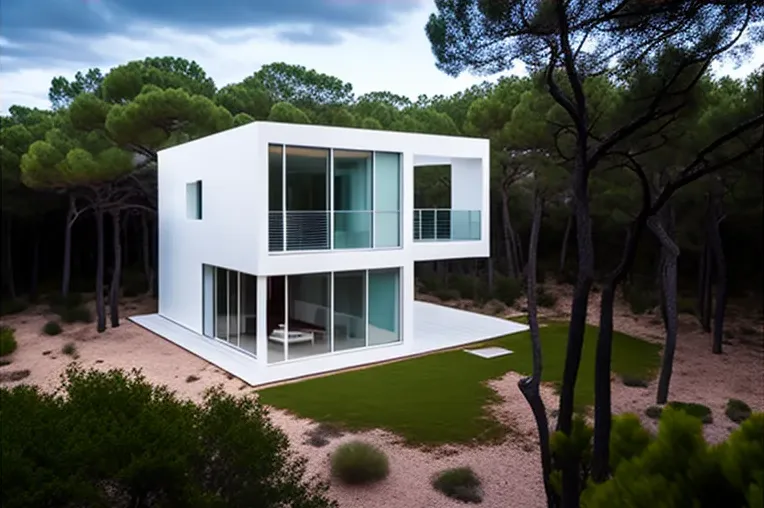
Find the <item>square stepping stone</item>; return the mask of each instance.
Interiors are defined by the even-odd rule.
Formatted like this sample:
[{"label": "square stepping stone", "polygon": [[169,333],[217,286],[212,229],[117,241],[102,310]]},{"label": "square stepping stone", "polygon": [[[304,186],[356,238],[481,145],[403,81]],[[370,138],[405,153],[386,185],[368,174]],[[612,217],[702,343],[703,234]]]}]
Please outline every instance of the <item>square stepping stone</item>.
[{"label": "square stepping stone", "polygon": [[513,351],[500,347],[485,347],[487,348],[471,349],[466,349],[465,352],[478,356],[482,358],[490,359],[495,358],[506,355],[513,354]]}]

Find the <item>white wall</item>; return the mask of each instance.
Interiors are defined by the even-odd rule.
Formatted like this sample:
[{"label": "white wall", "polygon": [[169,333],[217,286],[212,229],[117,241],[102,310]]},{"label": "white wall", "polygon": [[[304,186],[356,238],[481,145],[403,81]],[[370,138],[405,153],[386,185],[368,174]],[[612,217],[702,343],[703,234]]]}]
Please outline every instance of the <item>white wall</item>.
[{"label": "white wall", "polygon": [[[257,145],[256,129],[249,125],[210,136],[161,151],[158,156],[159,276],[159,313],[168,318],[198,333],[202,333],[202,264],[208,264],[253,273],[257,270],[258,240],[262,234],[255,219],[261,212],[254,195],[257,189],[263,185],[256,169],[254,149]],[[187,219],[186,183],[202,180],[202,220]]]}]

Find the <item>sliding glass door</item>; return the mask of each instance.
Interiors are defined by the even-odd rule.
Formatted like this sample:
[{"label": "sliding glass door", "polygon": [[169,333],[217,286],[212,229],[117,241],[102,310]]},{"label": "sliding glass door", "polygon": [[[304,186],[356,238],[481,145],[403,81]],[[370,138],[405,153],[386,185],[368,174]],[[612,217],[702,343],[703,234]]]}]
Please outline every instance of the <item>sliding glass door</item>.
[{"label": "sliding glass door", "polygon": [[256,276],[222,268],[205,265],[203,269],[203,332],[205,336],[220,340],[254,355],[256,354],[256,333],[257,328],[256,311]]}]

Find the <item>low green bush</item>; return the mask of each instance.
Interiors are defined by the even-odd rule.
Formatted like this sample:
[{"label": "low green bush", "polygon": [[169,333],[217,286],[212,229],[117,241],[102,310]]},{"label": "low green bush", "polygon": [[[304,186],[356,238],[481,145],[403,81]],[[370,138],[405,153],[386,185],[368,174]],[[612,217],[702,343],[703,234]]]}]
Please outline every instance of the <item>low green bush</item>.
[{"label": "low green bush", "polygon": [[2,325],[0,328],[0,356],[5,356],[9,355],[14,352],[17,348],[17,342],[15,338],[15,330],[10,327]]},{"label": "low green bush", "polygon": [[713,422],[712,412],[710,408],[700,403],[691,403],[675,401],[669,402],[668,406],[676,410],[683,411],[689,415],[701,420],[702,423],[709,424]]},{"label": "low green bush", "polygon": [[439,289],[433,291],[431,294],[442,301],[447,302],[457,300],[461,298],[460,294],[457,290],[453,289]]},{"label": "low green bush", "polygon": [[509,277],[499,275],[495,277],[494,286],[494,296],[496,299],[501,301],[506,305],[511,307],[522,294],[523,290],[521,282],[519,280]]},{"label": "low green bush", "polygon": [[652,405],[654,406],[649,406],[645,411],[646,416],[647,416],[652,419],[659,419],[662,413],[662,408],[659,406]]},{"label": "low green bush", "polygon": [[48,321],[43,327],[43,333],[50,336],[54,336],[59,334],[62,332],[62,328],[57,321]]},{"label": "low green bush", "polygon": [[727,417],[734,422],[738,423],[742,422],[751,416],[752,410],[748,404],[741,400],[732,398],[728,400],[725,411]]},{"label": "low green bush", "polygon": [[93,320],[92,311],[83,305],[78,306],[69,308],[64,308],[60,310],[59,314],[62,320],[66,323],[74,323],[78,322],[85,323],[91,323]]},{"label": "low green bush", "polygon": [[553,308],[556,304],[558,300],[558,296],[548,291],[544,285],[538,285],[537,288],[537,302],[538,306],[546,308]]},{"label": "low green bush", "polygon": [[66,355],[69,356],[75,356],[77,355],[77,351],[76,344],[73,342],[67,342],[62,348],[61,352]]},{"label": "low green bush", "polygon": [[84,299],[81,293],[72,292],[65,296],[58,294],[53,294],[48,297],[49,304],[52,310],[57,313],[62,308],[71,308],[79,306],[84,303]]},{"label": "low green bush", "polygon": [[483,497],[481,489],[481,481],[470,467],[459,467],[442,471],[433,477],[432,484],[434,488],[448,497],[467,503],[481,503]]},{"label": "low green bush", "polygon": [[628,375],[622,375],[621,378],[624,385],[630,387],[637,387],[644,388],[648,387],[649,383],[648,381],[642,378],[637,377]]},{"label": "low green bush", "polygon": [[645,314],[659,305],[659,301],[655,291],[644,288],[637,285],[629,284],[624,284],[623,289],[623,294],[624,298],[629,305],[631,312],[638,315]]},{"label": "low green bush", "polygon": [[28,308],[28,303],[24,300],[17,298],[15,299],[0,300],[0,316],[7,315],[16,314],[22,312]]},{"label": "low green bush", "polygon": [[361,441],[352,441],[340,445],[331,457],[331,471],[333,476],[350,485],[357,485],[373,483],[382,480],[389,475],[389,464],[388,459],[384,452],[372,445]]},{"label": "low green bush", "polygon": [[3,470],[0,480],[0,505],[4,508],[25,508],[43,506],[130,506],[137,503],[143,506],[266,508],[290,506],[305,508],[336,508],[337,504],[326,497],[328,485],[308,478],[305,461],[290,450],[288,437],[269,420],[267,411],[253,396],[232,396],[217,388],[206,392],[202,403],[198,404],[180,398],[166,387],[153,386],[138,373],[84,371],[70,366],[60,392],[46,393],[31,385],[0,389],[0,406],[2,410],[2,431],[0,435],[0,460]]}]

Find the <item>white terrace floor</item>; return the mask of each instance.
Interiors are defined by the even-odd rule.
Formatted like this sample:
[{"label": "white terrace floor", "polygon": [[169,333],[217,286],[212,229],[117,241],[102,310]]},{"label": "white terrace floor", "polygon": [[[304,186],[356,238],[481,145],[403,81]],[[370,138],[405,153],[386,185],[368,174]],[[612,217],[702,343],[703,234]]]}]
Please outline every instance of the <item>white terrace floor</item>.
[{"label": "white terrace floor", "polygon": [[373,363],[386,361],[443,349],[447,349],[527,330],[526,325],[502,319],[424,302],[416,301],[414,305],[414,340],[403,343],[380,346],[270,364],[261,363],[252,356],[242,353],[222,342],[202,336],[157,314],[134,316],[130,320],[219,367],[252,385],[261,385]]}]

